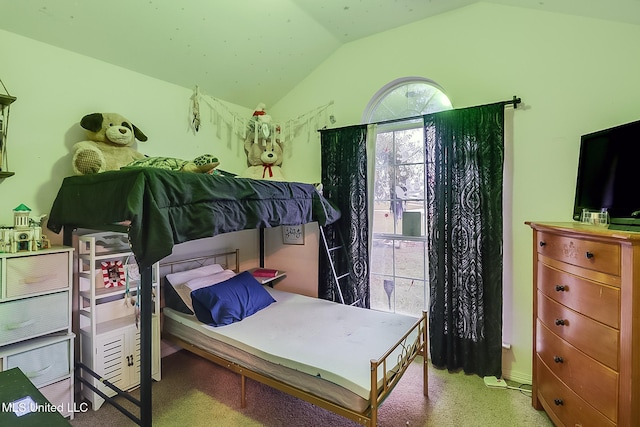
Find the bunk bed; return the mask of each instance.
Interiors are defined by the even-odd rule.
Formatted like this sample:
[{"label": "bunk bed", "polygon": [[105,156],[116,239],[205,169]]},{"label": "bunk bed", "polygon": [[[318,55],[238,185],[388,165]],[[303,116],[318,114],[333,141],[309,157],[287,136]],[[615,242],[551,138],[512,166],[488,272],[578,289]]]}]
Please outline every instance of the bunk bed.
[{"label": "bunk bed", "polygon": [[[339,219],[341,213],[310,184],[243,179],[203,174],[194,174],[150,168],[139,168],[106,172],[98,174],[65,178],[54,201],[47,223],[48,228],[57,233],[64,231],[64,243],[71,246],[73,229],[81,228],[127,232],[131,247],[141,272],[141,350],[140,425],[150,426],[152,418],[151,391],[151,266],[171,254],[173,245],[233,231],[317,222],[321,226],[330,224]],[[243,385],[246,376],[257,380],[355,420],[365,425],[375,425],[378,406],[395,385],[410,362],[418,355],[424,355],[424,394],[427,395],[426,342],[426,317],[423,316],[406,335],[400,337],[396,344],[375,363],[371,361],[371,390],[364,409],[355,411],[288,384],[283,380],[276,380],[250,366],[228,361],[174,335],[173,339],[189,350],[241,373]],[[391,361],[391,355],[398,360]]]}]

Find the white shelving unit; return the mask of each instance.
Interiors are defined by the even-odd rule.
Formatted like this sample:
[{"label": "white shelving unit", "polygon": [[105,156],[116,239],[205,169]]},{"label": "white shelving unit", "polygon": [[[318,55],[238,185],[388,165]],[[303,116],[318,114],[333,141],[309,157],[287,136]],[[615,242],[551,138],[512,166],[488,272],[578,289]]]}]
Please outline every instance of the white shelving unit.
[{"label": "white shelving unit", "polygon": [[[137,303],[140,280],[135,260],[127,242],[127,234],[112,232],[104,232],[78,236],[78,281],[80,349],[80,361],[89,368],[120,389],[127,391],[140,386],[140,335]],[[159,267],[157,263],[152,268],[153,313],[152,318],[152,378],[157,381],[161,380],[160,357],[160,308]],[[103,278],[102,264],[120,261],[125,272],[121,286],[106,287]],[[87,387],[82,386],[83,397],[90,402],[94,410],[99,409],[105,400]],[[83,371],[81,375],[108,396],[114,396],[116,393],[89,374]],[[105,240],[116,244],[101,245]]]},{"label": "white shelving unit", "polygon": [[73,373],[74,351],[74,337],[71,320],[73,248],[59,247],[49,249],[11,253],[0,253],[0,372],[18,367],[61,414],[66,417],[73,419],[74,413],[74,382]]}]

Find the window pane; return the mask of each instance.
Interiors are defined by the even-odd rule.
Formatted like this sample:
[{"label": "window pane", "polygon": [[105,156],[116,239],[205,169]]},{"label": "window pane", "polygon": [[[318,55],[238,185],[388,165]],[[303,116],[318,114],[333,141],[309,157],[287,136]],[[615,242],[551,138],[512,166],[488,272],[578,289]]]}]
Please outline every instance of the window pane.
[{"label": "window pane", "polygon": [[[370,281],[370,302],[371,308],[379,310],[395,312],[395,306],[394,283],[393,276],[376,276],[372,275]],[[389,293],[386,293],[388,289]]]},{"label": "window pane", "polygon": [[411,315],[417,317],[421,315],[422,311],[426,309],[425,300],[425,280],[408,279],[400,278],[395,281],[395,311],[399,313]]},{"label": "window pane", "polygon": [[386,201],[384,202],[374,202],[374,215],[373,222],[372,231],[374,235],[381,233],[386,234],[395,234],[395,223],[390,201]]},{"label": "window pane", "polygon": [[396,269],[395,270],[395,275],[415,279],[425,279],[425,242],[421,241],[409,241],[403,240],[397,242],[394,255]]},{"label": "window pane", "polygon": [[401,278],[390,276],[372,276],[371,281],[371,307],[378,310],[396,312],[418,317],[421,315],[422,311],[427,309],[425,281],[423,280]]},{"label": "window pane", "polygon": [[424,178],[425,169],[424,164],[415,164],[409,165],[398,166],[396,178],[396,192],[398,197],[404,200],[424,200],[425,188],[424,189],[425,177]]},{"label": "window pane", "polygon": [[392,275],[394,266],[393,257],[393,240],[373,239],[371,253],[371,274]]},{"label": "window pane", "polygon": [[369,115],[370,121],[381,121],[393,118],[415,117],[421,115],[444,110],[451,109],[452,105],[448,98],[435,84],[426,80],[404,83],[392,88],[378,95],[378,101]]},{"label": "window pane", "polygon": [[412,129],[394,132],[396,140],[395,139],[396,149],[397,163],[424,163],[424,143],[422,139],[423,132],[421,128],[416,129]]}]

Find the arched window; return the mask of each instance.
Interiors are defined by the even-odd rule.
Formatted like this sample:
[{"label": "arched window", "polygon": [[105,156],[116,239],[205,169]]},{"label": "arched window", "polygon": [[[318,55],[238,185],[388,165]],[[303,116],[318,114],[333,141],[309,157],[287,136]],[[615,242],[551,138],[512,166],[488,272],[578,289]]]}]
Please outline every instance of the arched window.
[{"label": "arched window", "polygon": [[372,234],[372,246],[370,252],[370,307],[374,309],[396,312],[417,316],[428,307],[428,277],[426,225],[426,160],[422,121],[420,116],[453,108],[442,87],[430,80],[417,77],[408,77],[393,81],[379,90],[367,105],[362,117],[363,123],[379,123],[375,137],[369,140],[376,145],[368,150],[376,157],[369,160],[375,164],[374,179],[370,186],[370,197],[373,215],[370,227]]},{"label": "arched window", "polygon": [[452,104],[442,88],[436,83],[428,79],[419,77],[406,77],[392,81],[379,90],[372,98],[365,110],[362,121],[365,123],[380,122],[388,120],[415,117],[430,113],[451,109]]}]

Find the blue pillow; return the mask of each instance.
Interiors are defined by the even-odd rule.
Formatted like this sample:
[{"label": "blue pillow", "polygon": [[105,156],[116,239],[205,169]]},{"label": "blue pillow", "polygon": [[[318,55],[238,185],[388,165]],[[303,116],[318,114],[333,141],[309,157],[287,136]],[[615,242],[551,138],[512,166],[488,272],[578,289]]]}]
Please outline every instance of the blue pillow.
[{"label": "blue pillow", "polygon": [[273,298],[253,276],[250,272],[245,271],[223,282],[195,290],[191,292],[193,307],[196,316],[199,321],[214,326],[223,326],[239,321],[263,309],[275,301]]}]

